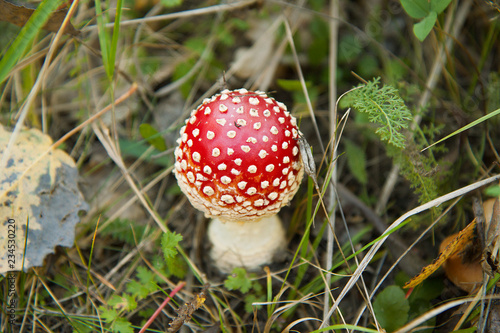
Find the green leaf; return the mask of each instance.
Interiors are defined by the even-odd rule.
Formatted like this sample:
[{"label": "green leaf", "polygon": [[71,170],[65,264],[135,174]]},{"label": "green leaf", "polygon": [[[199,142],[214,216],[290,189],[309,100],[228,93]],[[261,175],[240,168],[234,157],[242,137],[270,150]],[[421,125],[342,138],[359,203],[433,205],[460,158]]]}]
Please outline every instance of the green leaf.
[{"label": "green leaf", "polygon": [[[302,92],[302,85],[300,81],[300,80],[279,79],[278,78],[277,82],[280,87],[285,90],[291,92]],[[312,86],[311,82],[306,81],[306,87],[308,88]]]},{"label": "green leaf", "polygon": [[232,275],[229,275],[224,282],[224,286],[229,290],[239,290],[243,293],[248,292],[252,286],[252,282],[244,268],[236,268],[232,271]]},{"label": "green leaf", "polygon": [[108,323],[110,323],[117,319],[119,316],[119,312],[112,308],[108,308],[103,306],[99,306],[100,316]]},{"label": "green leaf", "polygon": [[420,22],[416,23],[413,28],[413,31],[415,35],[421,42],[424,41],[434,26],[437,19],[437,13],[433,11],[432,11]]},{"label": "green leaf", "polygon": [[453,0],[431,0],[431,10],[437,12],[435,13],[439,14],[445,10],[451,2]]},{"label": "green leaf", "polygon": [[183,257],[179,256],[169,258],[165,258],[167,276],[171,276],[172,275],[180,279],[184,278],[187,272],[187,267],[186,262]]},{"label": "green leaf", "polygon": [[349,169],[353,175],[361,184],[366,185],[368,176],[366,170],[366,158],[364,150],[360,148],[360,147],[350,140],[344,139],[343,141],[345,145],[345,150]]},{"label": "green leaf", "polygon": [[108,302],[108,304],[118,311],[122,311],[123,310],[128,312],[131,311],[135,310],[137,306],[137,304],[133,296],[125,293],[121,295],[123,296],[113,295]]},{"label": "green leaf", "polygon": [[161,151],[165,151],[167,148],[164,140],[159,132],[151,125],[147,123],[144,123],[139,126],[139,131],[142,137],[149,143],[158,150]]},{"label": "green leaf", "polygon": [[32,42],[35,37],[42,28],[52,14],[57,8],[61,2],[61,0],[45,0],[47,1],[42,1],[21,30],[16,38],[9,48],[2,57],[0,61],[0,84],[2,84],[14,66],[22,57]]},{"label": "green leaf", "polygon": [[500,195],[500,185],[494,185],[485,189],[484,192],[486,195],[494,197],[499,197]]},{"label": "green leaf", "polygon": [[407,14],[413,18],[417,19],[422,18],[426,16],[430,13],[431,9],[431,4],[429,0],[401,0],[401,3],[403,8]]},{"label": "green leaf", "polygon": [[135,297],[139,299],[143,299],[147,297],[150,293],[151,291],[149,287],[149,283],[147,284],[146,285],[136,280],[131,280],[133,281],[128,282],[126,286],[126,291]]},{"label": "green leaf", "polygon": [[183,0],[161,0],[161,4],[164,6],[168,8],[178,6],[182,4]]},{"label": "green leaf", "polygon": [[134,333],[134,329],[132,328],[132,324],[124,318],[118,318],[112,325],[112,331],[118,333]]},{"label": "green leaf", "polygon": [[172,232],[168,231],[170,232],[167,232],[162,235],[161,244],[164,256],[166,259],[175,257],[177,255],[177,251],[176,247],[178,246],[179,242],[183,239],[182,235]]},{"label": "green leaf", "polygon": [[391,332],[403,326],[407,321],[410,307],[408,301],[405,297],[404,291],[398,286],[393,285],[386,288],[378,294],[373,304],[375,314],[378,321],[386,331]]},{"label": "green leaf", "polygon": [[382,140],[387,142],[398,148],[404,148],[406,139],[401,130],[408,127],[409,122],[412,118],[411,113],[399,95],[397,89],[389,85],[378,86],[380,78],[377,78],[365,84],[360,86],[346,95],[347,100],[346,105],[349,105],[357,110],[368,114],[370,122],[379,125],[375,132]]}]

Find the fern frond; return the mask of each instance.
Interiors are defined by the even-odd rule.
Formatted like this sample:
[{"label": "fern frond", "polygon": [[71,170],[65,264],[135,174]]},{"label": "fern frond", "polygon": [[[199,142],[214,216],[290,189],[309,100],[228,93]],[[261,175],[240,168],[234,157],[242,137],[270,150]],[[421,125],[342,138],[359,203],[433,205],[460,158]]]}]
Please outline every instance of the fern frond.
[{"label": "fern frond", "polygon": [[357,110],[368,114],[370,122],[377,124],[379,127],[375,132],[379,135],[381,139],[399,148],[404,148],[406,139],[401,130],[408,127],[409,122],[413,116],[399,95],[397,89],[389,85],[383,85],[379,87],[380,78],[375,78],[374,80],[360,86],[347,94],[348,104],[353,108]]}]

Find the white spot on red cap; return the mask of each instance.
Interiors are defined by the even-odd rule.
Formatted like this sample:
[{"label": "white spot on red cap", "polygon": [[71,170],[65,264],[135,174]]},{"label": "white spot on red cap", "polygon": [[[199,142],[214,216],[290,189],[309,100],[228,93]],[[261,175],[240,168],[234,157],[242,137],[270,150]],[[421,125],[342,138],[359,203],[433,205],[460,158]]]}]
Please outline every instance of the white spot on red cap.
[{"label": "white spot on red cap", "polygon": [[188,180],[192,183],[194,183],[195,179],[195,177],[193,173],[194,172],[189,171],[186,175]]},{"label": "white spot on red cap", "polygon": [[285,135],[286,137],[290,137],[291,134],[289,130],[285,130]]},{"label": "white spot on red cap", "polygon": [[192,148],[193,142],[190,138],[187,142],[187,144],[190,148],[191,146]]},{"label": "white spot on red cap", "polygon": [[215,137],[215,133],[211,131],[207,131],[207,139],[211,140]]},{"label": "white spot on red cap", "polygon": [[247,191],[246,193],[250,195],[253,195],[257,193],[257,189],[254,187],[250,187]]},{"label": "white spot on red cap", "polygon": [[201,157],[200,153],[196,152],[193,152],[192,157],[192,159],[196,162],[200,162],[201,158]]},{"label": "white spot on red cap", "polygon": [[259,103],[259,99],[255,97],[250,97],[249,100],[249,104],[254,105],[258,105]]},{"label": "white spot on red cap", "polygon": [[233,168],[232,170],[231,168],[231,173],[235,175],[239,175],[240,173],[240,171],[238,170]]},{"label": "white spot on red cap", "polygon": [[269,194],[268,197],[270,200],[274,200],[278,197],[278,193],[277,192],[273,192]]},{"label": "white spot on red cap", "polygon": [[271,98],[265,98],[265,102],[268,104],[273,104],[274,102],[275,101]]},{"label": "white spot on red cap", "polygon": [[250,138],[247,138],[246,142],[250,142],[254,144],[257,143],[257,139],[253,137],[248,137]]},{"label": "white spot on red cap", "polygon": [[261,184],[261,188],[264,189],[268,187],[269,185],[269,181],[262,181]]},{"label": "white spot on red cap", "polygon": [[289,171],[289,168],[284,168],[282,171],[283,175],[287,175]]},{"label": "white spot on red cap", "polygon": [[231,148],[227,148],[227,155],[229,156],[233,154],[234,152],[235,151]]},{"label": "white spot on red cap", "polygon": [[255,207],[260,207],[264,205],[264,201],[263,199],[259,199],[255,201],[254,204]]},{"label": "white spot on red cap", "polygon": [[210,107],[206,107],[204,111],[204,115],[209,115],[211,112],[211,108]]},{"label": "white spot on red cap", "polygon": [[274,169],[274,164],[268,164],[265,168],[266,171],[268,172],[272,172]]},{"label": "white spot on red cap", "polygon": [[273,152],[276,152],[278,149],[277,145],[272,145],[271,148]]},{"label": "white spot on red cap", "polygon": [[287,149],[288,147],[288,142],[284,141],[282,144],[282,149]]},{"label": "white spot on red cap", "polygon": [[273,112],[274,111],[277,113],[281,112],[280,108],[278,106],[274,106],[273,108]]},{"label": "white spot on red cap", "polygon": [[243,106],[240,106],[236,111],[236,113],[241,114],[245,113],[244,112],[244,110]]},{"label": "white spot on red cap", "polygon": [[220,149],[218,148],[213,148],[212,152],[212,156],[214,157],[218,157],[220,154]]},{"label": "white spot on red cap", "polygon": [[295,146],[292,151],[293,156],[297,156],[297,155],[299,151],[298,147],[296,146]]},{"label": "white spot on red cap", "polygon": [[222,195],[221,198],[222,201],[228,204],[231,204],[235,202],[234,198],[232,197],[234,196],[228,195]]},{"label": "white spot on red cap", "polygon": [[286,155],[283,159],[283,163],[287,164],[288,163],[290,162],[290,158],[287,156]]},{"label": "white spot on red cap", "polygon": [[250,165],[247,170],[248,170],[248,172],[252,173],[256,173],[257,171],[257,166],[253,165]]},{"label": "white spot on red cap", "polygon": [[203,171],[207,174],[211,174],[212,170],[211,170],[210,166],[206,165],[205,167],[204,165]]},{"label": "white spot on red cap", "polygon": [[219,105],[219,110],[222,114],[223,113],[227,112],[228,109],[226,105],[222,104]]},{"label": "white spot on red cap", "polygon": [[238,119],[236,122],[236,124],[242,126],[246,126],[247,123],[246,120],[242,119]]},{"label": "white spot on red cap", "polygon": [[242,162],[242,159],[238,158],[234,160],[234,163],[239,166],[241,166]]},{"label": "white spot on red cap", "polygon": [[237,104],[241,102],[241,99],[238,97],[233,97],[232,100],[233,103]]},{"label": "white spot on red cap", "polygon": [[220,163],[218,166],[218,170],[221,170],[222,171],[227,169],[227,165],[224,163]]},{"label": "white spot on red cap", "polygon": [[273,182],[273,186],[278,186],[280,183],[280,179],[279,178],[275,178]]},{"label": "white spot on red cap", "polygon": [[221,178],[221,182],[226,185],[230,183],[231,182],[231,178],[227,176],[222,176]]},{"label": "white spot on red cap", "polygon": [[269,140],[269,138],[268,137],[264,135],[263,137],[263,141],[266,142],[270,141]]},{"label": "white spot on red cap", "polygon": [[209,186],[205,186],[203,189],[203,193],[207,195],[207,196],[211,196],[215,193],[213,189]]},{"label": "white spot on red cap", "polygon": [[277,102],[277,103],[280,108],[281,109],[286,111],[287,109],[286,105],[281,102]]},{"label": "white spot on red cap", "polygon": [[183,159],[180,164],[183,171],[184,169],[184,172],[187,168],[187,161],[184,159]]},{"label": "white spot on red cap", "polygon": [[268,117],[272,114],[271,113],[270,111],[266,109],[266,110],[263,111],[263,115],[266,117]]},{"label": "white spot on red cap", "polygon": [[222,101],[227,99],[229,96],[228,97],[227,93],[222,93],[220,96],[220,100],[222,100]]},{"label": "white spot on red cap", "polygon": [[256,109],[251,108],[249,114],[251,115],[249,116],[255,117],[259,117],[258,110]]},{"label": "white spot on red cap", "polygon": [[251,149],[248,145],[242,145],[241,148],[244,152],[248,153]]},{"label": "white spot on red cap", "polygon": [[259,157],[263,159],[264,158],[269,154],[264,150],[262,150],[264,149],[260,150],[258,156],[259,154]]},{"label": "white spot on red cap", "polygon": [[285,118],[283,117],[279,117],[278,120],[282,125],[285,121]]},{"label": "white spot on red cap", "polygon": [[261,128],[261,124],[260,122],[255,122],[257,123],[254,123],[253,127],[256,131],[257,130]]},{"label": "white spot on red cap", "polygon": [[272,126],[270,130],[270,131],[272,134],[277,135],[279,132],[277,128],[275,127],[277,126]]},{"label": "white spot on red cap", "polygon": [[216,121],[219,125],[224,126],[226,123],[226,119],[222,118],[218,119],[216,119]]},{"label": "white spot on red cap", "polygon": [[247,184],[248,183],[244,181],[240,181],[237,185],[239,189],[244,190]]},{"label": "white spot on red cap", "polygon": [[198,128],[196,128],[192,131],[192,135],[195,137],[197,137],[199,135],[200,131]]},{"label": "white spot on red cap", "polygon": [[230,138],[234,138],[236,135],[236,131],[230,130],[232,131],[229,131],[227,132],[227,136]]},{"label": "white spot on red cap", "polygon": [[287,181],[285,180],[283,180],[280,185],[280,189],[284,189],[286,187],[287,183]]},{"label": "white spot on red cap", "polygon": [[237,91],[241,94],[245,94],[248,93],[248,90],[244,88],[242,88]]},{"label": "white spot on red cap", "polygon": [[196,117],[195,115],[192,115],[189,120],[190,125],[191,124],[194,124],[195,123],[197,118]]}]

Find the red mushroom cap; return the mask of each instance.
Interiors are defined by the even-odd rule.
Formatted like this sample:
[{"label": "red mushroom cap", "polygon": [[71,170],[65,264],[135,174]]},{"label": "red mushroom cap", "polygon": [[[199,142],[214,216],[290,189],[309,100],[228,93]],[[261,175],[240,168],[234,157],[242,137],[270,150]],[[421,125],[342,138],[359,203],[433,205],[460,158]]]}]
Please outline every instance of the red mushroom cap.
[{"label": "red mushroom cap", "polygon": [[243,89],[233,91],[225,90],[221,93],[203,101],[202,105],[195,109],[180,131],[179,145],[175,151],[175,173],[180,187],[195,208],[205,212],[207,217],[218,217],[224,220],[251,221],[275,214],[293,198],[303,177],[303,168],[299,154],[298,140],[299,133],[295,118],[286,110],[286,106],[261,92],[251,92]]}]

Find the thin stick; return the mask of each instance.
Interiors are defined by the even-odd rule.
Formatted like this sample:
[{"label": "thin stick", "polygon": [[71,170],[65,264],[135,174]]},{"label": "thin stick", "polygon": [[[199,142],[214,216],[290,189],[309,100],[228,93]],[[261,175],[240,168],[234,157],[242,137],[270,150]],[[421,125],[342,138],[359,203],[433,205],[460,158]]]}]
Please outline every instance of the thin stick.
[{"label": "thin stick", "polygon": [[160,313],[166,305],[167,305],[171,298],[173,298],[177,292],[178,292],[185,286],[186,282],[182,281],[175,287],[169,295],[153,314],[144,325],[138,333],[142,333],[146,331],[146,330],[156,318]]},{"label": "thin stick", "polygon": [[[338,37],[339,22],[337,19],[339,16],[339,0],[332,0],[330,4],[330,15],[332,18],[329,22],[330,29],[329,54],[329,101],[330,123],[330,136],[334,141],[332,147],[332,164],[336,160],[337,156],[336,144],[337,140],[337,110],[336,106],[337,94],[337,87],[336,83],[337,67]],[[328,203],[328,211],[331,212],[330,220],[333,228],[327,228],[327,249],[325,259],[325,269],[329,272],[332,268],[332,261],[334,249],[334,234],[336,218],[336,209],[337,193],[332,187],[336,185],[338,177],[337,169],[334,165],[332,180],[329,184],[330,195]],[[330,296],[331,274],[327,274],[325,288],[323,310],[323,321],[328,327],[330,323],[328,312],[330,305]]]}]

